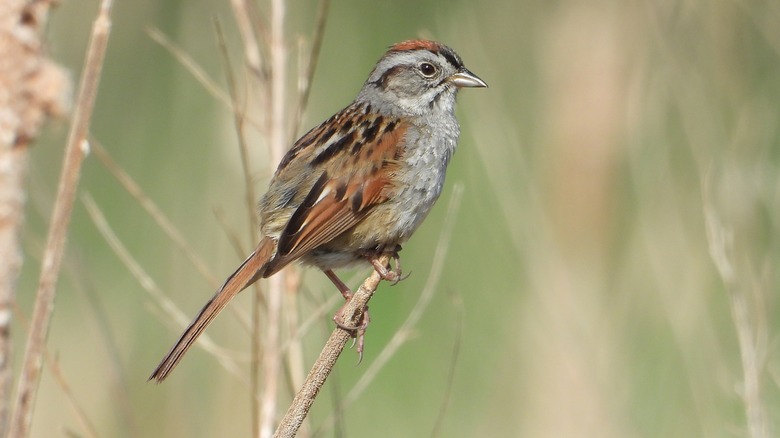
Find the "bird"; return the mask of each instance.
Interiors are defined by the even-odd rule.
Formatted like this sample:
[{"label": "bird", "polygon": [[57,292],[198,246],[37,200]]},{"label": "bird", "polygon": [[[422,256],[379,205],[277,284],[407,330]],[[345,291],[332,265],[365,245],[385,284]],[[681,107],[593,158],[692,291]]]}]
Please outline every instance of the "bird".
[{"label": "bird", "polygon": [[[443,190],[447,166],[457,146],[460,129],[454,110],[459,89],[488,87],[485,82],[465,67],[461,58],[454,50],[436,41],[416,39],[396,43],[378,60],[353,102],[299,138],[281,160],[258,207],[262,238],[251,253],[226,280],[200,311],[148,378],[161,383],[176,366],[198,337],[234,296],[259,279],[270,277],[292,262],[298,261],[321,269],[348,301],[353,293],[335,274],[333,270],[363,264],[373,266],[383,279],[395,282],[401,279],[399,251],[426,217]],[[333,321],[360,338],[358,350],[362,354],[362,340],[368,320],[366,312],[358,327],[347,327],[338,311]],[[395,269],[378,261],[384,255],[395,261]]]}]

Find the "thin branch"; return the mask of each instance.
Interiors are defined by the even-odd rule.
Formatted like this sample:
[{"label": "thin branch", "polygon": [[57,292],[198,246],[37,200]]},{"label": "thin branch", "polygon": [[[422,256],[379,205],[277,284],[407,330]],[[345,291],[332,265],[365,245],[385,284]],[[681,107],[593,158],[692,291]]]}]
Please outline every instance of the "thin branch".
[{"label": "thin branch", "polygon": [[463,184],[456,184],[453,189],[453,193],[441,231],[434,255],[431,270],[417,302],[413,307],[407,318],[394,335],[383,350],[371,364],[345,397],[337,412],[328,417],[320,428],[332,426],[338,413],[344,410],[359,397],[368,386],[376,377],[381,369],[385,366],[398,350],[408,339],[414,328],[419,322],[437,290],[437,286],[440,280],[454,227],[455,221],[462,197],[463,189]]},{"label": "thin branch", "polygon": [[343,408],[355,401],[400,347],[419,322],[434,296],[442,274],[452,235],[463,192],[463,184],[456,184],[453,188],[453,193],[434,254],[433,261],[428,277],[417,302],[413,307],[407,318],[385,348],[367,370],[350,391],[345,398]]},{"label": "thin branch", "polygon": [[[307,377],[302,388],[296,395],[274,434],[274,438],[293,438],[305,419],[316,397],[333,368],[337,360],[351,336],[349,332],[337,326],[329,338]],[[347,325],[356,326],[370,299],[376,290],[381,278],[375,270],[354,294],[352,298],[345,306],[343,311]],[[386,264],[388,260],[386,257],[380,260],[380,264]]]},{"label": "thin branch", "polygon": [[56,285],[64,252],[66,237],[80,176],[81,165],[87,149],[87,138],[111,26],[110,13],[113,0],[102,0],[97,18],[93,25],[78,96],[65,153],[58,191],[48,235],[48,239],[43,258],[40,277],[32,319],[31,329],[27,341],[21,375],[17,389],[17,397],[9,434],[11,438],[24,437],[29,435],[40,376],[44,349],[56,293]]}]

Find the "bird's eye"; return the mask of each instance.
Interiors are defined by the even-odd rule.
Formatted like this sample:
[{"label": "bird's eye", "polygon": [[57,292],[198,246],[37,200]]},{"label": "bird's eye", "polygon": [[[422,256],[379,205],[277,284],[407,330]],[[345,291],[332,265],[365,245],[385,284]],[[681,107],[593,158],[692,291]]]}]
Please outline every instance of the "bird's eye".
[{"label": "bird's eye", "polygon": [[429,78],[434,76],[437,72],[437,69],[433,64],[426,62],[420,64],[418,68],[422,75]]}]

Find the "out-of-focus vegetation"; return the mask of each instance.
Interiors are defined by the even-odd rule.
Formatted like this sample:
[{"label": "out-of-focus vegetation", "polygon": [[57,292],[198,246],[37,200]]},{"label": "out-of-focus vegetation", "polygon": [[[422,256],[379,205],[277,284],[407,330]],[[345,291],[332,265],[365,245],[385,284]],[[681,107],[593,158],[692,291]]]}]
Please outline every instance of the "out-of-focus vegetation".
[{"label": "out-of-focus vegetation", "polygon": [[[769,436],[780,431],[780,364],[777,345],[780,279],[780,8],[776,2],[620,1],[367,2],[352,0],[333,2],[310,101],[301,132],[349,103],[387,45],[423,34],[451,45],[491,88],[461,92],[458,111],[463,133],[441,202],[402,253],[405,268],[414,274],[393,288],[383,284],[371,305],[372,318],[363,365],[345,354],[311,413],[311,425],[323,436],[429,436],[445,407],[438,436],[619,437],[642,436]],[[144,31],[157,27],[203,67],[224,89],[224,71],[211,21],[217,15],[227,30],[233,61],[240,62],[239,41],[228,1],[116,1],[113,30],[91,132],[174,222],[216,277],[223,277],[241,260],[219,221],[241,237],[246,236],[247,217],[233,115]],[[163,386],[145,383],[149,373],[179,333],[112,251],[80,205],[75,214],[48,345],[75,397],[101,436],[247,436],[250,432],[250,398],[245,380],[227,373],[211,355],[195,348]],[[154,280],[189,317],[212,294],[212,287],[96,159],[88,159],[80,190],[93,196],[120,240]],[[436,297],[410,338],[335,426],[319,428],[397,330],[424,286],[455,182],[466,188]],[[29,314],[67,129],[55,123],[32,152],[25,266],[19,292],[19,309]],[[51,15],[49,41],[52,56],[78,74],[96,2],[66,1]],[[35,413],[33,436],[46,437],[82,431],[59,386],[45,373]],[[308,49],[317,3],[289,2],[287,29],[292,103],[300,37]],[[236,356],[246,377],[250,335],[230,312],[224,312],[207,333]],[[305,270],[301,320],[335,291],[319,272]],[[251,138],[257,192],[263,191],[272,166],[259,135]],[[330,328],[330,309],[304,340],[304,365],[311,364]],[[248,293],[233,305],[248,315]],[[16,344],[23,343],[23,325],[16,323]],[[353,285],[369,271],[355,272]]]}]

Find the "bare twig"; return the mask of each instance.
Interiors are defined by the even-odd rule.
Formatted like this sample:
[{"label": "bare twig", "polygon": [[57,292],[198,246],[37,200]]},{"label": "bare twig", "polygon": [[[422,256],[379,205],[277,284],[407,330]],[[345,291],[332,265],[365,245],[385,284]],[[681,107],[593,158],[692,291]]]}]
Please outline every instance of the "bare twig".
[{"label": "bare twig", "polygon": [[447,215],[440,234],[429,275],[417,302],[413,307],[407,318],[391,339],[383,350],[371,364],[345,397],[338,409],[323,422],[322,428],[328,427],[334,424],[337,415],[355,401],[376,377],[381,369],[385,366],[398,350],[407,340],[430,303],[436,291],[442,273],[452,234],[463,191],[463,184],[456,184],[453,189],[453,194],[448,209]]},{"label": "bare twig", "polygon": [[[351,336],[349,332],[341,328],[337,327],[331,335],[308,375],[304,384],[293,400],[287,412],[280,423],[274,435],[275,438],[289,438],[294,437],[304,420],[315,399],[345,346]],[[352,298],[346,305],[343,312],[348,325],[356,326],[368,302],[373,295],[381,279],[378,273],[374,271],[354,294]],[[386,264],[389,259],[383,258],[379,263]]]},{"label": "bare twig", "polygon": [[21,375],[17,390],[17,397],[9,434],[12,438],[25,437],[29,434],[42,364],[44,346],[52,313],[57,281],[65,246],[65,241],[80,175],[81,165],[87,149],[87,137],[111,25],[110,14],[112,0],[102,0],[97,18],[93,26],[78,97],[68,139],[58,191],[48,235],[48,240],[44,254],[30,332],[27,341]]}]

